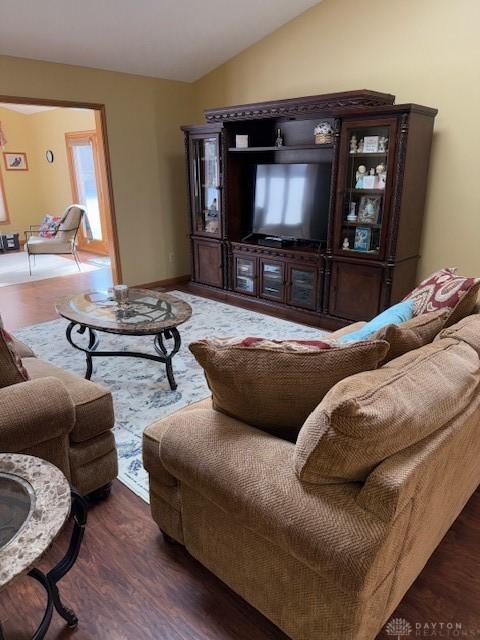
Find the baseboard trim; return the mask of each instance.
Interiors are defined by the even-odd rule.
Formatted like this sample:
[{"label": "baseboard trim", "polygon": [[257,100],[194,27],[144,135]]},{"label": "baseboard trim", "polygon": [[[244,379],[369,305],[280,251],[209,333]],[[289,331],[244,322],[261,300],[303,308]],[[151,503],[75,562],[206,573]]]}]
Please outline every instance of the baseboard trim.
[{"label": "baseboard trim", "polygon": [[153,282],[135,285],[136,288],[152,289],[157,288],[166,287],[170,287],[178,285],[182,285],[190,281],[191,277],[189,273],[188,275],[184,275],[166,279]]}]

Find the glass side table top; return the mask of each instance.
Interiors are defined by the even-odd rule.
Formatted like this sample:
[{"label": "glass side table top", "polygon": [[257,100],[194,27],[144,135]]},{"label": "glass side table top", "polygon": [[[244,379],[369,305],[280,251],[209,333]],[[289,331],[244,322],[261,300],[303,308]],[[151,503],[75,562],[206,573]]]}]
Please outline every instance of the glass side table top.
[{"label": "glass side table top", "polygon": [[32,487],[19,477],[5,473],[0,472],[0,550],[4,547],[21,531],[22,527],[30,515],[31,510],[34,503],[34,496]]},{"label": "glass side table top", "polygon": [[176,327],[190,318],[192,314],[192,308],[186,302],[167,293],[133,288],[129,288],[127,302],[119,305],[108,290],[86,292],[62,299],[56,305],[57,313],[68,320],[96,329],[112,333],[139,335],[155,335],[164,329]]},{"label": "glass side table top", "polygon": [[17,454],[0,454],[0,589],[5,586],[15,577],[29,570],[49,547],[64,524],[70,512],[71,498],[69,483],[59,469],[50,463],[32,456]]}]

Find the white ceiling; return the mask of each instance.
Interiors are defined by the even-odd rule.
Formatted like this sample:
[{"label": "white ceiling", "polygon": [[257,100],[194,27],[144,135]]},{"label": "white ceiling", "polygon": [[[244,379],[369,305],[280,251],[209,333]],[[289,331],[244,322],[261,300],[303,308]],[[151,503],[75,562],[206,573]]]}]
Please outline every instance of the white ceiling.
[{"label": "white ceiling", "polygon": [[24,104],[4,103],[0,103],[0,107],[14,111],[22,114],[29,115],[45,111],[53,110],[58,107],[43,106]]},{"label": "white ceiling", "polygon": [[194,81],[314,5],[320,0],[81,0],[42,0],[38,1],[0,0],[0,53],[10,55],[186,81]]}]

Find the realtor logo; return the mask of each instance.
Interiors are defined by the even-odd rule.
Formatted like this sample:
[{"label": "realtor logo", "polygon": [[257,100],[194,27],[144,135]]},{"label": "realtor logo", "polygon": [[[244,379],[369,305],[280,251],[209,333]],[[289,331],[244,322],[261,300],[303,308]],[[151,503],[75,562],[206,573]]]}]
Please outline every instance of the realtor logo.
[{"label": "realtor logo", "polygon": [[401,640],[408,636],[412,633],[412,627],[410,623],[406,620],[402,618],[392,618],[386,626],[386,631],[387,635],[394,636],[397,640]]}]

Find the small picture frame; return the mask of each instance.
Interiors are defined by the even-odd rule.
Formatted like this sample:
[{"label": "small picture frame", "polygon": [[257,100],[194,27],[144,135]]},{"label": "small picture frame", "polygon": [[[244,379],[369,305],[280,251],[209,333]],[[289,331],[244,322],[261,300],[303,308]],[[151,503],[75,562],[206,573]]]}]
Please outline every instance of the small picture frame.
[{"label": "small picture frame", "polygon": [[379,219],[382,195],[374,195],[370,196],[361,196],[358,212],[358,221],[362,223],[377,224]]},{"label": "small picture frame", "polygon": [[236,148],[248,148],[249,146],[249,136],[247,135],[240,135],[236,134],[235,139]]},{"label": "small picture frame", "polygon": [[356,227],[354,243],[354,250],[357,251],[365,251],[365,252],[370,250],[371,236],[371,229],[367,227]]},{"label": "small picture frame", "polygon": [[374,189],[376,185],[376,176],[366,175],[363,177],[362,188],[365,189]]},{"label": "small picture frame", "polygon": [[379,136],[365,136],[363,140],[364,141],[363,148],[363,153],[377,153],[379,146]]},{"label": "small picture frame", "polygon": [[3,152],[4,163],[6,171],[28,171],[28,167],[27,156],[25,152]]}]

